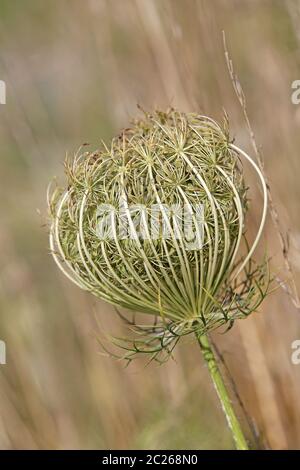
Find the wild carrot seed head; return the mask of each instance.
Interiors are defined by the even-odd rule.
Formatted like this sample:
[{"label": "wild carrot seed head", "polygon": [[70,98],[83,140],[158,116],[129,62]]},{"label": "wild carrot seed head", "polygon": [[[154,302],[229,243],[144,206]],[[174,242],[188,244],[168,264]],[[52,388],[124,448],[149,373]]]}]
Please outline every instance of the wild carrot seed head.
[{"label": "wild carrot seed head", "polygon": [[[166,112],[145,113],[143,119],[137,120],[108,145],[103,144],[100,150],[79,153],[65,164],[67,180],[66,189],[54,191],[49,201],[52,223],[50,233],[51,250],[56,262],[66,275],[82,288],[115,305],[160,317],[161,321],[152,331],[148,346],[159,343],[163,349],[182,335],[196,330],[205,332],[223,324],[231,325],[235,319],[244,317],[255,310],[265,295],[267,282],[263,267],[253,264],[252,253],[258,241],[265,218],[266,200],[259,232],[253,246],[248,248],[248,254],[241,255],[241,245],[245,239],[246,215],[248,204],[241,157],[250,158],[231,143],[226,120],[222,127],[210,118],[191,113],[187,114],[172,109]],[[252,162],[264,187],[264,183],[258,168]]]}]

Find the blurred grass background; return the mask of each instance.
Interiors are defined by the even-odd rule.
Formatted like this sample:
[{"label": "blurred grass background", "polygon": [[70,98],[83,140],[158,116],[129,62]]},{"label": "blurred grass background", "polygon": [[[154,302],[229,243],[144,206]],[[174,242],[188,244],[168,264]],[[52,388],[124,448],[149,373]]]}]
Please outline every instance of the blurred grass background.
[{"label": "blurred grass background", "polygon": [[[249,115],[259,143],[264,149],[266,171],[271,181],[273,196],[283,224],[290,233],[290,255],[299,281],[300,254],[299,186],[300,106],[291,104],[291,83],[300,77],[300,6],[298,1],[261,0],[55,0],[49,2],[0,0],[0,77],[7,85],[7,104],[0,106],[1,175],[0,186],[1,221],[0,226],[0,337],[7,345],[7,364],[0,366],[0,449],[147,448],[153,449],[232,448],[232,441],[198,348],[188,339],[175,353],[176,360],[159,367],[153,365],[146,368],[139,362],[125,370],[123,364],[102,356],[96,337],[100,325],[106,331],[115,332],[120,322],[110,306],[79,290],[60,274],[49,255],[47,229],[43,227],[46,212],[45,195],[48,182],[55,175],[62,177],[65,152],[73,153],[85,141],[97,146],[101,138],[108,140],[138,114],[136,103],[147,109],[174,105],[182,110],[203,112],[220,120],[224,107],[229,114],[232,133],[241,147],[252,151],[244,120],[229,79],[224,58],[221,30],[225,30],[231,55],[247,98]],[[261,312],[238,324],[225,336],[216,331],[214,339],[230,368],[234,381],[255,424],[261,444],[275,449],[300,448],[300,367],[291,364],[291,341],[300,338],[300,314],[281,289],[264,302]],[[275,233],[269,221],[266,240],[276,270],[282,270],[283,262]],[[259,192],[252,209],[259,215]]]}]

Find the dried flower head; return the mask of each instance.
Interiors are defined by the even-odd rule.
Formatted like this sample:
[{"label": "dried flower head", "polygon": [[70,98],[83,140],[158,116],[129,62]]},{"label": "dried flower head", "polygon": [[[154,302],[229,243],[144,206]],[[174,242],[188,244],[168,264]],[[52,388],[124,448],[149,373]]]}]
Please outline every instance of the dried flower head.
[{"label": "dried flower head", "polygon": [[[235,319],[246,317],[257,308],[266,294],[268,282],[264,263],[257,265],[253,260],[252,255],[261,236],[267,210],[266,185],[259,169],[249,156],[230,141],[226,119],[223,128],[210,118],[196,114],[185,114],[172,109],[166,112],[147,113],[112,141],[109,147],[104,144],[100,150],[76,154],[72,161],[66,161],[67,189],[54,191],[49,199],[51,217],[50,244],[54,259],[63,272],[80,287],[117,306],[153,315],[156,320],[152,326],[134,326],[139,338],[131,344],[120,341],[128,352],[128,359],[138,352],[148,352],[155,358],[162,351],[169,353],[182,335],[195,332],[199,335],[222,325],[232,326]],[[247,244],[245,236],[245,221],[248,203],[243,171],[243,159],[252,165],[262,184],[264,199],[261,222],[255,239],[251,246]]]}]

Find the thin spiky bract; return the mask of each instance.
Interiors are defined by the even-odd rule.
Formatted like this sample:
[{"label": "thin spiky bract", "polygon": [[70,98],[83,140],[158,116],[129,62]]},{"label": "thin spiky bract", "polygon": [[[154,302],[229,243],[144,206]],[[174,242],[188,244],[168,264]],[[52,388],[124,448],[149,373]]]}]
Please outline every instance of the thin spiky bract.
[{"label": "thin spiky bract", "polygon": [[[162,350],[170,352],[180,336],[196,331],[204,333],[224,324],[231,326],[236,318],[243,318],[256,309],[265,296],[268,280],[263,266],[253,265],[252,254],[260,236],[261,230],[247,255],[241,256],[240,248],[245,236],[245,216],[248,206],[242,166],[238,149],[230,141],[226,120],[223,127],[210,118],[191,113],[185,114],[172,109],[166,112],[145,113],[144,118],[136,121],[118,137],[113,139],[109,147],[103,144],[100,150],[76,154],[72,161],[66,161],[67,189],[54,191],[49,202],[52,221],[50,237],[51,249],[56,262],[66,275],[82,288],[115,305],[153,315],[160,320],[152,328],[135,327],[139,337],[129,349],[133,355],[138,352],[148,352],[154,357]],[[185,235],[172,211],[183,206],[192,214],[195,207],[202,207],[203,228],[201,247],[187,250]],[[116,209],[105,237],[99,238],[97,231],[99,216],[98,208],[100,204],[108,204]],[[151,238],[149,216],[154,204],[159,209],[169,236],[160,232]],[[125,207],[124,217],[133,237],[120,239],[117,228],[122,221],[118,211],[121,201]],[[141,217],[142,231],[138,232],[135,219],[128,207],[139,204],[147,208]],[[191,223],[196,229],[195,214]],[[166,215],[166,207],[173,209]]]}]

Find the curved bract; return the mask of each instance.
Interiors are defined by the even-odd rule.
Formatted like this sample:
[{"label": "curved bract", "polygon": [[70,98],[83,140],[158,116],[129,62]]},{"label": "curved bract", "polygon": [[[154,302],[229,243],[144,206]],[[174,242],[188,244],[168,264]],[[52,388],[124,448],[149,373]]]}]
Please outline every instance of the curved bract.
[{"label": "curved bract", "polygon": [[[112,141],[109,147],[103,144],[99,151],[77,153],[72,161],[66,161],[67,190],[54,189],[49,201],[51,217],[50,244],[54,259],[63,272],[77,285],[112,304],[159,317],[160,321],[154,328],[144,330],[147,340],[140,339],[134,350],[155,352],[167,347],[179,337],[192,331],[205,332],[223,324],[231,325],[235,319],[245,317],[258,307],[266,292],[267,278],[264,266],[253,263],[252,256],[261,235],[266,216],[267,202],[266,185],[259,169],[249,156],[230,141],[226,125],[222,127],[210,118],[196,114],[184,114],[172,109],[167,112],[148,113]],[[250,247],[245,240],[246,218],[248,204],[243,173],[244,161],[253,167],[262,186],[264,199],[261,220],[257,235]]]}]

